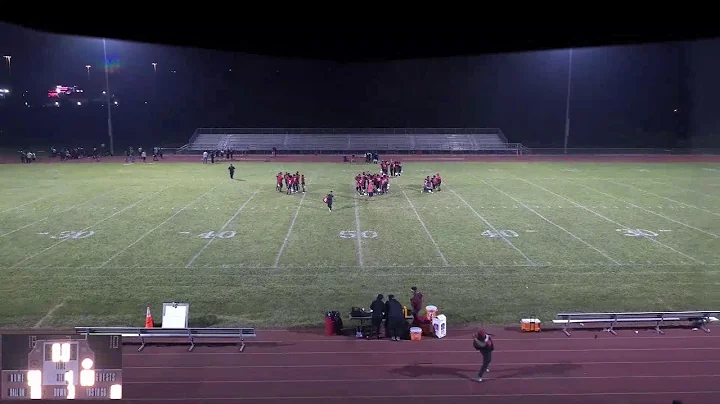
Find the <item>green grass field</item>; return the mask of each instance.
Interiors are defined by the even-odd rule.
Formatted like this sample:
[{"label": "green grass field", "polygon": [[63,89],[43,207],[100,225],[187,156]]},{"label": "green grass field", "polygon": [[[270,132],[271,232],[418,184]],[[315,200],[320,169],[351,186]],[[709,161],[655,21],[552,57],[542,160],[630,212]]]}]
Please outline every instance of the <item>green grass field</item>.
[{"label": "green grass field", "polygon": [[[394,294],[407,304],[410,286],[417,285],[452,322],[514,323],[532,313],[547,321],[558,311],[580,310],[717,309],[720,293],[720,166],[708,164],[482,163],[426,163],[405,163],[405,175],[391,182],[390,194],[369,200],[354,195],[351,178],[367,165],[237,163],[236,181],[228,179],[226,164],[112,164],[0,165],[0,327],[58,327],[80,325],[143,325],[145,305],[150,304],[159,320],[162,301],[190,301],[192,325],[298,326],[321,323],[324,310],[346,311],[352,306],[367,306],[377,293]],[[274,191],[274,174],[280,171],[303,171],[309,183],[307,194],[285,195]],[[420,190],[422,177],[440,171],[446,183],[441,193],[423,194]],[[337,197],[334,211],[330,214],[320,200],[331,189]]]}]

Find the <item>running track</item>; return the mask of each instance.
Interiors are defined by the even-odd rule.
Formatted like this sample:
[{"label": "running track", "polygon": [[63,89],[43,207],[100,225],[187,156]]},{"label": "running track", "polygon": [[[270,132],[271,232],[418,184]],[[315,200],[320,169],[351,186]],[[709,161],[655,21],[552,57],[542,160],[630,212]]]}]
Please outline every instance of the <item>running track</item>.
[{"label": "running track", "polygon": [[279,402],[297,404],[326,403],[354,403],[369,400],[374,404],[393,403],[463,404],[468,403],[573,403],[594,404],[605,403],[646,404],[671,403],[673,399],[682,399],[684,404],[718,402],[720,395],[720,336],[684,329],[670,329],[662,336],[647,330],[636,331],[622,330],[617,337],[603,332],[577,331],[569,338],[557,331],[531,334],[501,329],[487,329],[493,334],[496,346],[491,370],[481,385],[471,380],[479,368],[480,355],[472,349],[468,331],[454,331],[447,338],[397,342],[357,340],[349,337],[326,337],[315,331],[293,331],[259,330],[257,339],[248,343],[245,352],[237,354],[235,346],[197,346],[192,353],[187,352],[187,346],[147,346],[143,352],[136,352],[137,345],[124,345],[124,398],[130,402],[174,403],[260,403]]}]

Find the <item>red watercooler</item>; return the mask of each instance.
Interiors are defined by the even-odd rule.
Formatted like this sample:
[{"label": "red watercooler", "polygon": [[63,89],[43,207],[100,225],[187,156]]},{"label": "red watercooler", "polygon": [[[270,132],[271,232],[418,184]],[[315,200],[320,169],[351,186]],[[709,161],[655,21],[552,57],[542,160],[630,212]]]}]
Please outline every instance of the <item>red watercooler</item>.
[{"label": "red watercooler", "polygon": [[335,332],[334,331],[334,321],[330,313],[326,313],[324,321],[325,327],[325,335],[329,336],[333,336]]}]

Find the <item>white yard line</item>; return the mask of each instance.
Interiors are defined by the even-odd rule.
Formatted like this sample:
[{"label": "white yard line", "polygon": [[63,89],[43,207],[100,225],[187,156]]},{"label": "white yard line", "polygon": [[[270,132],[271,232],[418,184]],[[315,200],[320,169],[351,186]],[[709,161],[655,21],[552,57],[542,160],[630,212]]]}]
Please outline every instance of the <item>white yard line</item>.
[{"label": "white yard line", "polygon": [[141,236],[130,244],[119,251],[112,256],[106,261],[98,267],[98,269],[104,267],[114,259],[142,240],[147,236],[168,222],[189,207],[196,203],[206,195],[210,193],[220,185],[216,185],[182,208],[180,209],[161,223],[156,226]]},{"label": "white yard line", "polygon": [[275,261],[272,268],[277,268],[279,264],[282,254],[288,243],[294,226],[307,193],[304,193],[299,203],[296,211],[287,233],[282,245],[278,253]]},{"label": "white yard line", "polygon": [[47,312],[45,316],[40,319],[40,320],[32,327],[36,329],[38,328],[46,321],[51,318],[55,311],[56,311],[62,307],[65,303],[67,299],[63,299],[60,303],[54,306]]},{"label": "white yard line", "polygon": [[438,255],[444,263],[444,266],[448,266],[449,263],[440,249],[438,245],[429,231],[427,227],[409,198],[404,190],[403,190],[398,183],[398,187],[402,192],[414,213],[431,241],[435,247]]},{"label": "white yard line", "polygon": [[[129,209],[150,198],[155,196],[173,186],[177,185],[176,183],[165,188],[161,190],[151,194],[120,210],[112,214],[101,220],[96,222],[80,231],[81,232],[87,231],[100,224]],[[65,238],[34,254],[11,266],[10,268],[14,268],[22,264],[27,261],[40,255],[62,243],[70,239],[69,238]]]},{"label": "white yard line", "polygon": [[720,216],[720,214],[712,211],[682,202],[669,198],[663,196],[655,193],[638,188],[637,187],[625,184],[610,180],[607,181],[617,185],[623,186],[651,195],[673,202],[682,205],[702,211],[716,216]]},{"label": "white yard line", "polygon": [[627,204],[635,208],[640,209],[644,211],[660,217],[673,222],[697,231],[711,236],[718,239],[718,235],[714,234],[693,226],[687,224],[647,209],[635,204],[607,193],[600,191],[582,184],[567,180],[567,181],[580,186],[588,189],[595,192],[622,202]]},{"label": "white yard line", "polygon": [[27,205],[35,203],[48,198],[54,195],[48,195],[43,197],[42,197],[11,208],[1,211],[0,212],[0,213],[4,213],[12,211],[20,208]]},{"label": "white yard line", "polygon": [[357,196],[356,193],[353,197],[354,203],[355,225],[355,236],[357,244],[358,263],[360,268],[364,268],[364,263],[362,247],[361,232],[360,221],[359,216]]},{"label": "white yard line", "polygon": [[0,234],[0,238],[14,233],[18,231],[34,225],[38,223],[42,222],[54,216],[68,212],[96,199],[100,198],[114,191],[112,190],[109,191],[80,203],[59,212],[51,214],[41,219],[26,225],[19,228],[3,234]]},{"label": "white yard line", "polygon": [[[232,217],[220,228],[218,232],[222,232],[240,214],[248,203],[254,198],[259,191],[257,189],[238,209]],[[216,238],[210,238],[208,242],[190,259],[185,268],[189,268],[201,254],[212,242]]]},{"label": "white yard line", "polygon": [[519,253],[527,262],[533,266],[537,265],[528,257],[506,237],[500,232],[488,221],[481,215],[463,198],[452,189],[449,190],[461,201],[482,221],[488,226],[505,241],[508,245]]},{"label": "white yard line", "polygon": [[489,183],[481,179],[482,182],[511,199],[525,208],[535,214],[542,219],[566,233],[601,255],[612,262],[616,265],[624,265],[619,262],[611,257],[606,253],[593,246],[587,242],[556,223],[545,217],[527,205],[512,196],[501,190]]},{"label": "white yard line", "polygon": [[690,192],[698,194],[704,196],[712,198],[720,198],[720,196],[707,194],[700,192],[696,190],[689,189],[678,187],[674,185],[668,183],[657,181],[651,181],[651,182],[662,185],[670,187],[686,192]]},{"label": "white yard line", "polygon": [[[622,224],[607,217],[580,204],[554,192],[543,187],[526,180],[518,177],[512,176],[514,178],[522,181],[528,184],[543,190],[547,192],[565,200],[570,203],[587,211],[601,218],[622,228],[630,228]],[[704,262],[686,254],[675,249],[674,248],[644,234],[643,237],[678,254],[701,264],[705,264]]]}]

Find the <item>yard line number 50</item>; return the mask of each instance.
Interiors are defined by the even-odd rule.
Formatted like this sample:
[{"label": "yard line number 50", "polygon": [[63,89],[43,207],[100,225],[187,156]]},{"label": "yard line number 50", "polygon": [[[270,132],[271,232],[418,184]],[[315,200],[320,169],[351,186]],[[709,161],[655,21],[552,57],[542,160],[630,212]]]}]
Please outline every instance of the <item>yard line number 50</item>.
[{"label": "yard line number 50", "polygon": [[[342,231],[338,234],[340,238],[350,239],[358,237],[357,236],[357,232],[355,231]],[[373,231],[363,231],[359,233],[359,234],[361,238],[371,239],[373,238],[377,238],[378,236],[377,232]]]}]

